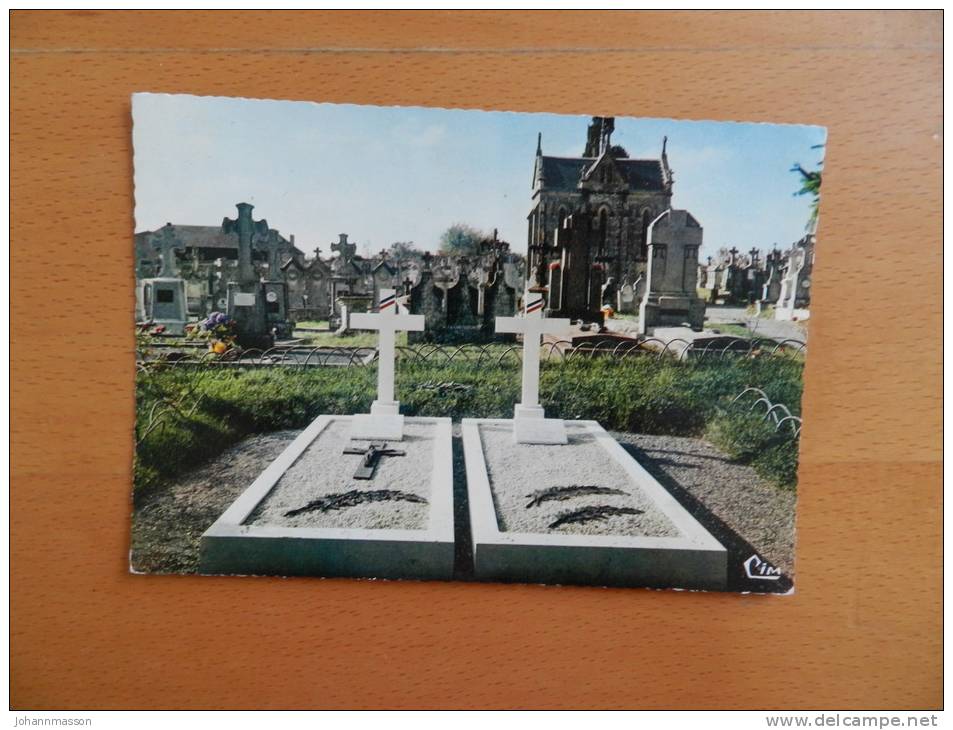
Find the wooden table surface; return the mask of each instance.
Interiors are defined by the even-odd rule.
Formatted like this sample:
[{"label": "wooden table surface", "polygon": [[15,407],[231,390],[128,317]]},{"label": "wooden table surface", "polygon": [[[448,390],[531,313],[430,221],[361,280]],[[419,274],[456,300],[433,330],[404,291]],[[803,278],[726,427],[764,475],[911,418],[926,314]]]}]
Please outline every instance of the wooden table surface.
[{"label": "wooden table surface", "polygon": [[[526,12],[303,13],[293,12],[12,12],[12,31],[12,705],[17,708],[330,708],[343,707],[936,708],[941,700],[941,15],[937,12],[878,13]],[[798,516],[797,595],[784,597],[479,584],[136,576],[127,573],[133,421],[133,205],[130,93],[138,91],[528,111],[820,124],[829,127],[807,367]]]}]

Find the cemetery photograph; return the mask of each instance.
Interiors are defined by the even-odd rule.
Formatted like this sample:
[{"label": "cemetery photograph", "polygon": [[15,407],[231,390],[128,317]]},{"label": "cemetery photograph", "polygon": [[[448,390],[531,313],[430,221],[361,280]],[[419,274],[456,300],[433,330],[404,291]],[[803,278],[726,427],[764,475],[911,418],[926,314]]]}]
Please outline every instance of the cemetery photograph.
[{"label": "cemetery photograph", "polygon": [[815,126],[355,105],[142,93],[133,95],[136,408],[129,570],[138,573],[353,579],[447,580],[791,594],[795,591],[797,475],[803,379],[810,340],[811,291],[827,130]]}]

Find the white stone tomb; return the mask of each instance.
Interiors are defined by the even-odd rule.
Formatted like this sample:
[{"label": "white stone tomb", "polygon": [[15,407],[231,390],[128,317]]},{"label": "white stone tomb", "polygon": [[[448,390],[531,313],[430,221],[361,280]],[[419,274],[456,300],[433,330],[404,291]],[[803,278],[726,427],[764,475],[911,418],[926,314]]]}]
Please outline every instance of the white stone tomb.
[{"label": "white stone tomb", "polygon": [[450,579],[453,575],[454,555],[453,480],[451,419],[399,416],[393,396],[394,351],[393,334],[398,327],[415,327],[418,321],[392,311],[393,291],[383,291],[381,314],[353,315],[366,318],[360,326],[380,328],[381,340],[378,399],[370,415],[351,416],[323,415],[310,424],[201,537],[199,572],[210,574],[312,575],[384,578]]},{"label": "white stone tomb", "polygon": [[724,547],[629,453],[596,422],[545,419],[538,401],[539,339],[543,332],[561,333],[569,321],[542,319],[540,295],[526,291],[523,317],[497,319],[497,331],[524,333],[522,400],[512,419],[462,419],[475,578],[486,580],[713,589],[724,589],[727,579],[727,553]]}]

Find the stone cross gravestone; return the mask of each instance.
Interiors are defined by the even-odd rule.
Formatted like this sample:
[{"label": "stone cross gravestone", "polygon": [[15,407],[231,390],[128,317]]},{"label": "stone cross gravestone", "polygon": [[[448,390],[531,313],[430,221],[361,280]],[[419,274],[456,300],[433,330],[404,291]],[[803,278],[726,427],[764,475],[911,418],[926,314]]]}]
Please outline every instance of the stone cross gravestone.
[{"label": "stone cross gravestone", "polygon": [[245,203],[237,203],[238,217],[234,219],[224,218],[221,231],[226,234],[235,234],[238,238],[238,264],[234,282],[229,280],[227,290],[227,313],[236,323],[236,334],[238,342],[242,347],[268,349],[273,345],[273,339],[269,330],[262,287],[252,262],[252,241],[254,235],[268,236],[268,225],[265,220],[253,221],[252,216],[253,205]]},{"label": "stone cross gravestone", "polygon": [[137,304],[144,318],[163,327],[168,334],[184,334],[188,319],[186,282],[180,275],[175,252],[186,250],[181,242],[177,239],[172,224],[166,224],[161,233],[151,236],[151,242],[161,257],[161,268],[157,277],[141,280],[137,289]]},{"label": "stone cross gravestone", "polygon": [[524,294],[523,314],[519,317],[496,317],[496,329],[497,333],[522,333],[523,339],[522,389],[521,402],[515,406],[513,434],[517,443],[536,444],[566,444],[568,439],[562,419],[547,419],[539,402],[540,347],[542,334],[568,335],[570,319],[548,319],[543,317],[544,298],[541,293],[533,292],[527,287]]},{"label": "stone cross gravestone", "polygon": [[350,315],[350,326],[356,329],[379,330],[378,357],[378,379],[377,398],[372,404],[370,414],[355,415],[352,424],[351,438],[374,440],[403,440],[403,417],[399,412],[399,404],[394,395],[395,339],[397,331],[420,331],[424,329],[425,316],[399,312],[396,291],[392,289],[381,289],[378,313],[356,313]]},{"label": "stone cross gravestone", "polygon": [[348,233],[341,233],[339,236],[339,241],[330,245],[331,250],[338,253],[339,257],[342,262],[347,262],[352,260],[356,254],[357,249],[357,245],[348,241]]},{"label": "stone cross gravestone", "polygon": [[174,278],[179,276],[178,262],[175,255],[176,251],[185,251],[184,247],[177,238],[171,223],[167,223],[162,229],[160,234],[152,235],[152,243],[159,253],[161,260],[161,267],[159,275],[164,278]]}]

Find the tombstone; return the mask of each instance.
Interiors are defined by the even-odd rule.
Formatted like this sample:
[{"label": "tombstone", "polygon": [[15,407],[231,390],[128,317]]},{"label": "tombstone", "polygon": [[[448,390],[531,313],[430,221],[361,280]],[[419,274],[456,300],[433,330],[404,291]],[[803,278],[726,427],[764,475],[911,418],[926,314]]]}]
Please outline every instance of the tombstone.
[{"label": "tombstone", "polygon": [[609,277],[601,288],[601,295],[600,299],[602,306],[610,306],[614,308],[616,304],[618,288],[617,288],[614,277]]},{"label": "tombstone", "polygon": [[775,247],[766,257],[765,262],[764,279],[762,287],[760,302],[763,306],[773,304],[777,302],[780,295],[781,286],[782,264],[783,258],[781,252]]},{"label": "tombstone", "polygon": [[698,288],[707,290],[711,288],[712,281],[711,276],[713,258],[708,255],[706,263],[700,263],[699,268],[700,272],[699,277],[699,283]]},{"label": "tombstone", "polygon": [[633,314],[637,312],[638,305],[633,285],[629,281],[628,275],[623,280],[623,285],[618,289],[617,296],[616,309],[619,313],[626,314]]},{"label": "tombstone", "polygon": [[780,320],[807,319],[809,315],[807,308],[810,302],[810,292],[815,240],[813,235],[808,235],[794,244],[789,253],[782,273],[780,291],[775,310],[775,318]]},{"label": "tombstone", "polygon": [[708,297],[708,303],[713,304],[715,303],[720,293],[720,288],[722,284],[723,272],[723,266],[719,259],[710,257],[709,256],[708,261],[706,281],[706,288],[709,292]]},{"label": "tombstone", "polygon": [[178,262],[179,276],[186,281],[186,294],[188,315],[193,318],[204,319],[207,312],[208,294],[208,270],[200,262],[198,248],[186,249],[186,255]]},{"label": "tombstone", "polygon": [[394,395],[395,339],[396,331],[419,331],[424,329],[424,316],[398,312],[396,289],[382,289],[377,313],[360,313],[350,315],[350,325],[357,329],[370,329],[379,331],[377,397],[371,407],[370,414],[354,416],[352,438],[369,439],[402,440],[404,416],[399,413],[399,404]]},{"label": "tombstone", "polygon": [[276,337],[282,339],[287,339],[292,336],[294,325],[290,318],[289,290],[281,264],[280,255],[283,244],[277,230],[270,228],[264,240],[259,241],[260,247],[265,249],[267,257],[267,274],[262,284],[264,295],[267,324]]},{"label": "tombstone", "polygon": [[339,241],[329,247],[339,255],[331,261],[330,293],[331,311],[329,318],[330,327],[344,333],[350,329],[346,316],[341,315],[345,313],[366,312],[372,308],[374,301],[373,290],[365,286],[364,272],[359,263],[356,255],[357,245],[348,241],[348,234],[343,233],[339,235]]},{"label": "tombstone", "polygon": [[431,266],[433,280],[433,285],[442,292],[441,301],[441,307],[445,318],[447,318],[449,309],[449,291],[457,286],[461,277],[461,267],[452,257],[439,257],[436,264]]},{"label": "tombstone", "polygon": [[798,247],[801,251],[802,259],[799,271],[797,285],[795,289],[795,307],[799,309],[805,309],[810,305],[812,280],[816,238],[814,234],[809,234],[800,241]]},{"label": "tombstone", "polygon": [[235,278],[237,271],[237,262],[224,258],[220,258],[215,260],[213,267],[213,273],[214,280],[211,287],[210,296],[213,311],[227,311],[228,303],[228,283]]},{"label": "tombstone", "polygon": [[167,334],[183,335],[189,320],[186,282],[180,275],[175,253],[185,249],[176,237],[172,225],[167,223],[160,233],[153,236],[151,241],[161,257],[159,276],[140,281],[138,288],[141,313],[145,320],[164,327]]},{"label": "tombstone", "polygon": [[518,291],[522,291],[525,278],[523,262],[517,259],[512,259],[504,262],[503,269],[504,282],[508,288]]},{"label": "tombstone", "polygon": [[604,278],[604,266],[597,259],[597,236],[593,229],[593,219],[591,214],[578,212],[567,217],[556,231],[555,244],[561,255],[558,268],[551,269],[550,281],[553,293],[552,281],[557,280],[558,300],[554,297],[549,309],[553,315],[586,322],[603,323],[603,313],[601,307],[601,291]]},{"label": "tombstone", "polygon": [[383,290],[378,313],[354,315],[356,326],[380,331],[377,397],[369,415],[322,415],[312,422],[201,536],[199,572],[209,574],[347,576],[373,578],[452,579],[455,550],[453,495],[452,435],[450,418],[402,418],[393,390],[395,330],[424,326],[415,316],[398,313],[394,290]]},{"label": "tombstone", "polygon": [[185,326],[188,322],[185,280],[175,278],[155,278],[146,280],[141,283],[143,312],[147,321],[154,324],[163,326],[168,334],[180,335],[185,333]]},{"label": "tombstone", "polygon": [[516,262],[505,261],[496,267],[495,275],[486,290],[486,301],[482,321],[483,339],[487,341],[515,341],[515,335],[507,333],[497,333],[495,325],[496,317],[511,317],[518,311],[519,298],[523,281],[522,271]]},{"label": "tombstone", "polygon": [[721,296],[730,300],[733,278],[734,257],[737,252],[734,248],[730,250],[724,247],[718,250],[718,259],[717,274],[715,282],[714,290],[718,291]]},{"label": "tombstone", "polygon": [[227,315],[236,322],[236,339],[239,345],[245,349],[256,348],[264,350],[271,348],[274,340],[268,321],[264,290],[252,262],[252,242],[255,235],[268,236],[268,223],[264,220],[254,221],[252,217],[253,206],[246,203],[237,203],[238,215],[236,219],[224,218],[222,225],[222,233],[236,235],[238,239],[238,259],[234,279],[227,282]]},{"label": "tombstone", "polygon": [[649,225],[648,264],[645,293],[640,304],[639,334],[648,334],[650,329],[659,326],[679,326],[686,324],[695,330],[702,330],[706,305],[698,296],[695,288],[698,250],[701,245],[703,228],[686,210],[667,209]]},{"label": "tombstone", "polygon": [[146,319],[143,301],[143,280],[155,278],[158,268],[153,261],[148,259],[137,256],[135,274],[136,285],[135,288],[135,316],[137,323]]},{"label": "tombstone", "polygon": [[386,251],[381,253],[381,259],[372,269],[371,274],[373,301],[379,301],[380,297],[380,292],[384,289],[388,289],[395,288],[399,282],[398,272],[396,268],[386,259]]},{"label": "tombstone", "polygon": [[724,252],[724,264],[721,281],[719,287],[721,294],[726,303],[739,303],[745,301],[745,287],[742,262],[739,250],[734,246]]},{"label": "tombstone", "polygon": [[425,316],[425,332],[408,331],[408,343],[415,344],[435,340],[445,327],[446,317],[444,307],[444,300],[443,292],[434,286],[433,257],[428,251],[424,253],[419,277],[410,292],[409,306],[411,313]]},{"label": "tombstone", "polygon": [[707,265],[700,262],[697,269],[696,284],[696,289],[705,289],[707,280]]},{"label": "tombstone", "polygon": [[480,340],[482,335],[482,318],[478,317],[476,312],[478,291],[469,284],[469,277],[462,273],[455,285],[445,291],[446,305],[446,316],[444,333],[440,339],[446,342],[475,342]]},{"label": "tombstone", "polygon": [[499,274],[496,260],[493,256],[483,255],[476,260],[476,264],[467,273],[468,282],[475,295],[473,306],[475,316],[480,320],[484,320],[487,308],[487,290],[493,286]]},{"label": "tombstone", "polygon": [[410,298],[410,311],[426,317],[426,330],[421,333],[409,333],[408,342],[415,343],[424,341],[454,343],[479,341],[484,338],[483,321],[477,314],[479,303],[477,289],[470,284],[470,264],[466,257],[432,257],[424,256],[424,266],[417,285],[413,287]]},{"label": "tombstone", "polygon": [[330,247],[332,251],[337,252],[341,261],[350,262],[356,254],[357,245],[348,241],[348,233],[340,233],[338,242],[332,243]]},{"label": "tombstone", "polygon": [[300,256],[293,256],[282,265],[283,275],[288,287],[289,309],[289,318],[294,321],[312,320],[317,321],[329,319],[331,312],[330,285],[332,274],[331,269],[320,257],[320,247],[314,247],[314,258],[309,261]]},{"label": "tombstone", "polygon": [[499,317],[496,321],[496,328],[498,332],[523,334],[522,382],[521,401],[514,407],[513,436],[516,442],[531,444],[550,444],[565,443],[567,439],[562,419],[545,419],[544,409],[539,405],[540,338],[545,334],[567,335],[570,328],[570,321],[566,319],[551,319],[543,317],[544,297],[527,287],[524,294],[522,317]]},{"label": "tombstone", "polygon": [[764,278],[764,273],[760,259],[760,250],[756,248],[752,248],[749,254],[747,265],[744,269],[744,276],[745,288],[744,292],[746,304],[752,305],[760,299]]}]

